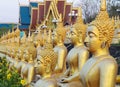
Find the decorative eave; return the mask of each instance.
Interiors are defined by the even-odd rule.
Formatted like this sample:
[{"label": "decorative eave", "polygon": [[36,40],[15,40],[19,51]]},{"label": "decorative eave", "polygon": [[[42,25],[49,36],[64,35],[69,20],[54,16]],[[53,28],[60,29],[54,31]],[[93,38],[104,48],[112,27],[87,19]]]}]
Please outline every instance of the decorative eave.
[{"label": "decorative eave", "polygon": [[44,14],[46,16],[47,13],[50,6],[51,0],[44,0],[45,6],[44,4],[45,8],[44,6],[45,9]]},{"label": "decorative eave", "polygon": [[43,21],[45,21],[44,23],[46,23],[46,21],[47,20],[50,14],[51,11],[53,16],[53,17],[57,19],[59,19],[59,15],[56,4],[53,2],[52,3],[51,1],[50,6],[48,10],[47,14],[45,18],[47,18]]},{"label": "decorative eave", "polygon": [[59,14],[62,14],[62,19],[64,19],[65,14],[65,10],[66,0],[58,0],[57,3],[57,7]]},{"label": "decorative eave", "polygon": [[[79,9],[78,7],[74,7],[73,9],[72,7],[72,11],[75,11],[75,14],[77,14]],[[74,24],[76,22],[77,16],[75,16],[74,19],[73,19],[70,21]]]},{"label": "decorative eave", "polygon": [[71,23],[70,22],[70,17],[68,15],[72,10],[72,3],[66,3],[65,8],[65,12],[64,21],[64,26],[66,23],[67,22]]},{"label": "decorative eave", "polygon": [[39,2],[38,5],[38,14],[37,23],[40,24],[41,24],[42,21],[44,21],[44,17],[45,7],[45,3],[43,2]]},{"label": "decorative eave", "polygon": [[31,16],[31,20],[29,29],[34,31],[35,29],[36,31],[37,20],[38,12],[38,8],[34,7],[32,7]]}]

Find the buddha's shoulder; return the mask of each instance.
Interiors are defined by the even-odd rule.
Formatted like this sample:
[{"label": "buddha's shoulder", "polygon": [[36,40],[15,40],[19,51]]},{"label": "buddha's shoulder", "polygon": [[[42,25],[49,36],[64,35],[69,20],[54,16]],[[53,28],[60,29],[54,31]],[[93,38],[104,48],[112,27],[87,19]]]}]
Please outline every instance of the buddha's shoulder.
[{"label": "buddha's shoulder", "polygon": [[100,65],[104,67],[117,67],[117,63],[115,59],[116,58],[114,58],[110,56],[111,57],[107,57],[102,60],[101,59]]}]

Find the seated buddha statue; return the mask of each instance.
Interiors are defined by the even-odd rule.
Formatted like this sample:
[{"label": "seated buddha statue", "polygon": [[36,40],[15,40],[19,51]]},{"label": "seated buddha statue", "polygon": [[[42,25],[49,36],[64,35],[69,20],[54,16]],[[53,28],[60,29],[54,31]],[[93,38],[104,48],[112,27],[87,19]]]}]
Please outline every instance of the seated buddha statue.
[{"label": "seated buddha statue", "polygon": [[21,75],[21,70],[24,68],[27,63],[27,62],[23,56],[24,52],[25,49],[22,47],[21,46],[18,50],[19,55],[18,53],[17,56],[19,61],[17,65],[16,64],[16,68],[19,74],[20,73]]},{"label": "seated buddha statue", "polygon": [[14,59],[13,66],[16,68],[19,62],[20,62],[22,58],[21,54],[22,56],[20,49],[19,51],[17,47],[16,55]]},{"label": "seated buddha statue", "polygon": [[99,14],[93,22],[88,26],[87,31],[87,37],[85,38],[85,42],[86,46],[91,53],[92,53],[92,57],[85,63],[80,73],[76,74],[77,75],[68,79],[64,78],[60,81],[67,82],[71,82],[73,80],[79,79],[82,83],[83,87],[115,87],[116,76],[117,72],[117,64],[114,58],[109,54],[109,50],[110,44],[112,40],[112,38],[114,34],[114,24],[112,20],[110,19],[109,18],[108,14],[106,10],[106,2],[107,1],[103,0],[101,2],[101,10]]},{"label": "seated buddha statue", "polygon": [[26,58],[24,59],[28,62],[27,63],[24,68],[21,69],[21,75],[26,81],[26,85],[29,86],[29,85],[33,79],[34,77],[34,71],[35,73],[34,68],[34,61],[36,57],[37,52],[35,46],[34,48],[33,37],[32,36],[28,38],[27,43],[29,43],[28,46],[24,51],[23,58]]},{"label": "seated buddha statue", "polygon": [[39,52],[43,47],[44,41],[43,43],[43,38],[41,34],[40,30],[38,30],[38,34],[34,37],[34,43],[37,50],[37,56],[41,55],[39,53]]},{"label": "seated buddha statue", "polygon": [[[19,60],[15,60],[18,58],[16,58],[18,50],[18,47],[14,47],[13,49],[12,47],[11,56],[12,58],[10,64],[9,65],[9,69],[12,69],[10,68],[15,67],[18,62],[17,61]],[[15,66],[14,67],[14,65],[15,65]]]},{"label": "seated buddha statue", "polygon": [[12,61],[9,66],[9,68],[16,67],[16,66],[18,63],[18,57],[19,53],[18,55],[19,51],[18,48],[19,50],[19,45],[20,39],[18,37],[15,42],[15,46],[13,48],[12,46],[11,57],[12,57]]},{"label": "seated buddha statue", "polygon": [[10,40],[12,46],[15,41],[15,34],[14,29],[11,33],[11,39]]},{"label": "seated buddha statue", "polygon": [[52,76],[52,72],[53,74],[57,61],[57,55],[54,51],[51,43],[45,43],[44,48],[44,49],[40,51],[40,55],[41,56],[37,57],[35,65],[36,73],[40,75],[41,77],[42,78],[38,80],[34,85],[34,87],[58,87],[57,84],[57,82],[55,78],[53,77]]},{"label": "seated buddha statue", "polygon": [[18,27],[17,28],[15,31],[15,45],[18,46],[20,45],[20,31]]},{"label": "seated buddha statue", "polygon": [[56,52],[58,56],[57,61],[57,62],[54,73],[56,74],[56,75],[61,73],[62,74],[66,69],[66,61],[67,49],[64,44],[65,37],[66,33],[65,28],[64,29],[62,22],[61,17],[61,15],[59,20],[60,22],[58,24],[57,29],[54,30],[52,34],[52,38],[54,47],[54,52]]},{"label": "seated buddha statue", "polygon": [[[64,74],[64,77],[67,79],[71,79],[69,78],[73,77],[78,73],[79,73],[88,59],[89,57],[89,53],[87,49],[84,45],[84,41],[85,37],[86,33],[85,35],[86,30],[86,26],[83,22],[82,17],[82,13],[80,9],[79,10],[78,17],[76,23],[76,25],[75,23],[71,29],[70,28],[69,34],[70,32],[69,38],[71,41],[71,42],[74,46],[69,52],[67,56],[67,60],[68,68]],[[69,83],[61,84],[61,86],[66,87],[81,87],[81,85],[80,80],[76,79],[77,80],[74,80]]]},{"label": "seated buddha statue", "polygon": [[26,48],[26,34],[23,34],[25,35],[21,38],[20,43],[20,47],[18,49],[18,53],[17,56],[19,61],[20,59],[20,61],[17,65],[16,67],[18,72],[21,74],[21,69],[24,68],[27,63],[24,58],[23,56],[24,52],[24,51]]}]

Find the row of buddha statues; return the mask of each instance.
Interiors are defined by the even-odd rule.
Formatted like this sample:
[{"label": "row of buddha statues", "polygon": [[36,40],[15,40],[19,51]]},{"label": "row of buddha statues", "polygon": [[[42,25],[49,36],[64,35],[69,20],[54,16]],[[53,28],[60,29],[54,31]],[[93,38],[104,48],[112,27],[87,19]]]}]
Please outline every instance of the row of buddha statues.
[{"label": "row of buddha statues", "polygon": [[[9,68],[11,71],[14,66],[20,74],[22,78],[26,81],[26,87],[115,87],[117,74],[117,69],[118,69],[116,61],[109,53],[109,49],[114,33],[114,20],[110,19],[106,10],[106,0],[101,0],[101,9],[95,20],[88,25],[85,25],[83,22],[81,12],[79,12],[79,15],[75,24],[66,32],[65,28],[62,24],[61,15],[59,21],[57,28],[52,31],[51,29],[43,29],[39,30],[37,35],[34,34],[30,35],[29,33],[28,38],[24,33],[24,35],[21,39],[19,36],[20,31],[17,29],[15,32],[9,33],[5,36],[1,38],[0,43],[0,52],[1,52],[7,55],[7,60],[9,63]],[[64,43],[65,38],[68,38],[74,46],[68,53],[66,46],[64,44]],[[89,58],[90,53],[92,54],[91,58]]]},{"label": "row of buddha statues", "polygon": [[115,31],[114,36],[112,42],[112,44],[119,44],[120,42],[120,17],[119,16],[115,16],[117,17],[114,17],[115,23]]}]

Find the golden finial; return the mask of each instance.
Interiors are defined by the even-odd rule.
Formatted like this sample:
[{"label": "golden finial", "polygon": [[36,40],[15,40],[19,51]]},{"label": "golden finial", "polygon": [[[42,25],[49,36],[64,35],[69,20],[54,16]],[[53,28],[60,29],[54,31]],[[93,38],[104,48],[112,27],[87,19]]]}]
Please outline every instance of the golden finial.
[{"label": "golden finial", "polygon": [[101,11],[105,11],[106,9],[106,0],[101,0]]},{"label": "golden finial", "polygon": [[7,34],[7,35],[8,40],[10,37],[10,28]]},{"label": "golden finial", "polygon": [[83,24],[82,14],[82,10],[80,6],[78,9],[78,15],[77,13],[78,16],[76,22],[77,23],[82,23]]},{"label": "golden finial", "polygon": [[15,33],[13,29],[11,33],[11,37],[12,39],[15,35]]},{"label": "golden finial", "polygon": [[20,36],[20,31],[18,26],[17,24],[17,29],[15,31],[15,36]]},{"label": "golden finial", "polygon": [[56,5],[58,1],[59,0],[52,0],[53,3],[51,4]]},{"label": "golden finial", "polygon": [[101,6],[100,11],[96,18],[96,20],[100,20],[105,21],[109,19],[109,16],[107,12],[106,5],[106,0],[101,0]]},{"label": "golden finial", "polygon": [[30,29],[29,31],[27,39],[27,42],[32,42],[33,40],[33,35],[30,34]]}]

